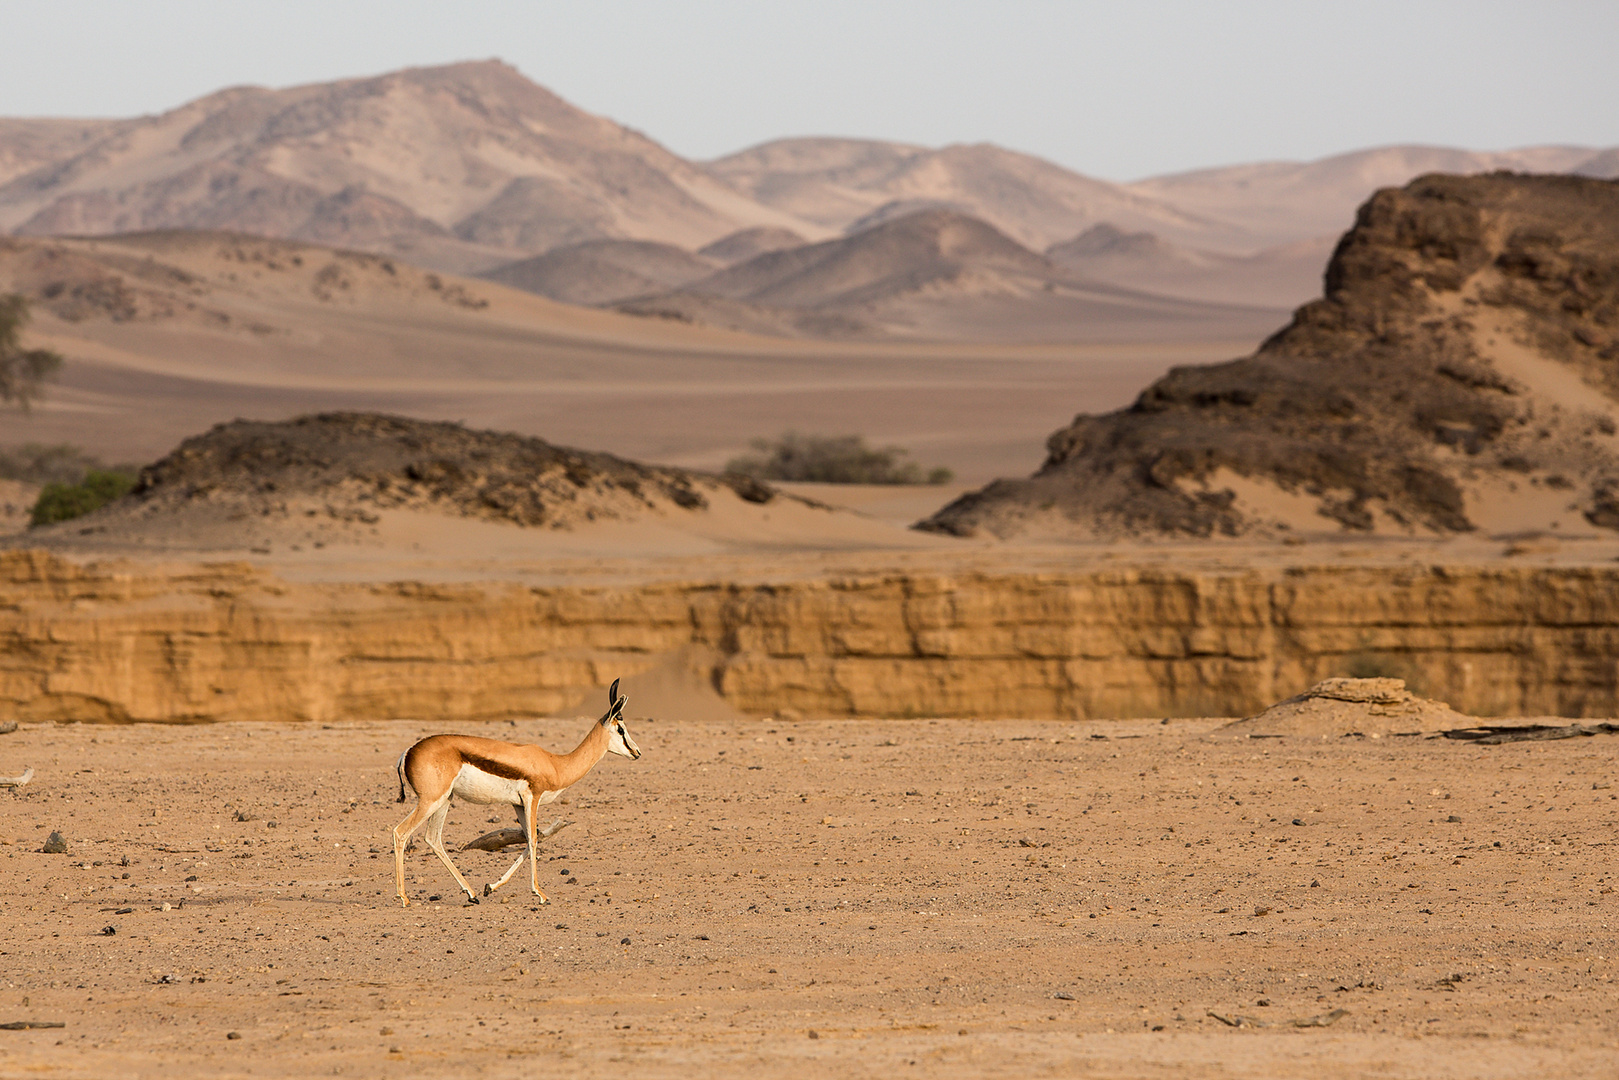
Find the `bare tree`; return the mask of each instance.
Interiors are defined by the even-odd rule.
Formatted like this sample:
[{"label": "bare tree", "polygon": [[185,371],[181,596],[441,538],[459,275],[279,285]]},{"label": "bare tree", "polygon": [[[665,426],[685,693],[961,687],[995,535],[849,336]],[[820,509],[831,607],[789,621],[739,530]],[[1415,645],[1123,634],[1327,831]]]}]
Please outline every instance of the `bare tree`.
[{"label": "bare tree", "polygon": [[0,295],[0,403],[15,402],[26,412],[32,401],[42,396],[44,383],[61,366],[62,357],[53,351],[42,349],[24,349],[20,343],[21,331],[29,317],[27,299],[19,294]]}]

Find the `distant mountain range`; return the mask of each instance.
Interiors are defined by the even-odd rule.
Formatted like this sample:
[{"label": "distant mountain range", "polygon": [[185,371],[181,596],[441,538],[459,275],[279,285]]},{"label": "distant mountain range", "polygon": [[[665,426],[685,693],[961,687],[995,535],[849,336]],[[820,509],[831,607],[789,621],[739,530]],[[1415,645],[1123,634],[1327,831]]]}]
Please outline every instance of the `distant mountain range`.
[{"label": "distant mountain range", "polygon": [[[1135,294],[1157,294],[1160,315],[1172,322],[1192,310],[1175,304],[1288,308],[1316,294],[1330,246],[1371,191],[1429,172],[1532,171],[1619,177],[1619,148],[1539,147],[1496,154],[1420,146],[1377,148],[1311,162],[1241,165],[1116,184],[1083,176],[1038,158],[986,144],[941,147],[834,138],[783,139],[705,163],[682,159],[640,133],[576,108],[499,61],[486,60],[278,90],[244,87],[223,90],[160,115],[118,120],[0,119],[0,230],[20,235],[96,235],[166,228],[233,230],[395,255],[430,269],[479,274],[564,300],[793,333],[841,333],[876,324],[934,326],[954,295],[1046,301],[1036,322],[1150,305]],[[939,238],[972,239],[958,257],[942,256]],[[889,226],[921,212],[926,215],[895,233]]]}]

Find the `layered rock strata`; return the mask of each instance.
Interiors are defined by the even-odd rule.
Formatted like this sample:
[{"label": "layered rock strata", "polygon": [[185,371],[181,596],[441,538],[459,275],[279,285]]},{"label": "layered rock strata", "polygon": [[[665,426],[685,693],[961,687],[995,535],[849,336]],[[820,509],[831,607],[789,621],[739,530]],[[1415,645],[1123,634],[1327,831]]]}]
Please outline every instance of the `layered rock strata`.
[{"label": "layered rock strata", "polygon": [[[1391,675],[1472,715],[1615,715],[1619,707],[1619,568],[1352,568],[1328,566],[1219,572],[1136,569],[947,576],[891,573],[750,585],[696,581],[605,587],[499,584],[289,584],[241,563],[162,571],[76,564],[36,551],[0,553],[0,719],[118,722],[293,721],[407,718],[442,722],[544,714],[567,706],[617,675],[632,675],[694,645],[714,658],[709,678],[730,704],[747,713],[877,717],[948,715],[1042,718],[1247,715],[1333,675]],[[657,716],[657,701],[637,705]]]}]

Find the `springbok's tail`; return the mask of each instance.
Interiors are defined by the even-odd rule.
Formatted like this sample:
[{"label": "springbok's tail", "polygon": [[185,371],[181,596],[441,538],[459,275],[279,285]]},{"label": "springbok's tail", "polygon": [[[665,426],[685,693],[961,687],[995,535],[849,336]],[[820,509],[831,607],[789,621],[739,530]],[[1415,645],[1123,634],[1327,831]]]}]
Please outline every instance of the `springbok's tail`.
[{"label": "springbok's tail", "polygon": [[396,763],[396,771],[399,781],[399,794],[396,802],[403,803],[406,799],[406,781],[404,771],[405,763],[408,751],[401,754]]}]

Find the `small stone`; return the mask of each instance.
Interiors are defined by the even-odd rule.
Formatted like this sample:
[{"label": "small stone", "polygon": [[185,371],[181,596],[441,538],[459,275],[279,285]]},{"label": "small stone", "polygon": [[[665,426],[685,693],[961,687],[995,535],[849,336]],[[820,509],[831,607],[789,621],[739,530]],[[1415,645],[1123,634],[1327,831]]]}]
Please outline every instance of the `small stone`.
[{"label": "small stone", "polygon": [[393,1035],[394,1031],[392,1027],[385,1026],[380,1029],[379,1034],[383,1036]]},{"label": "small stone", "polygon": [[620,944],[627,946],[631,944],[631,940],[628,936],[621,939]]},{"label": "small stone", "polygon": [[807,1034],[809,1039],[819,1039],[820,1036],[817,1030],[810,1029]]},{"label": "small stone", "polygon": [[226,1033],[226,1038],[229,1040],[238,1040],[242,1038],[241,1032],[235,1031],[231,1031]]},{"label": "small stone", "polygon": [[1266,998],[1261,998],[1256,1001],[1256,1005],[1263,1007],[1267,1007],[1271,1005],[1270,999]]},{"label": "small stone", "polygon": [[1304,820],[1300,818],[1294,818],[1291,823],[1295,826],[1303,826],[1306,824]]},{"label": "small stone", "polygon": [[55,854],[64,854],[68,852],[67,842],[59,831],[52,831],[47,840],[40,850],[42,853]]},{"label": "small stone", "polygon": [[1073,994],[1066,992],[1058,991],[1053,996],[1055,1000],[1072,1001],[1076,1000]]},{"label": "small stone", "polygon": [[100,932],[102,936],[112,936],[116,935],[117,931],[116,927],[112,925],[107,925],[102,928]]},{"label": "small stone", "polygon": [[1451,814],[1446,819],[1446,823],[1459,823],[1463,820],[1457,815]]}]

